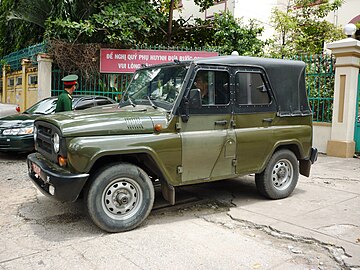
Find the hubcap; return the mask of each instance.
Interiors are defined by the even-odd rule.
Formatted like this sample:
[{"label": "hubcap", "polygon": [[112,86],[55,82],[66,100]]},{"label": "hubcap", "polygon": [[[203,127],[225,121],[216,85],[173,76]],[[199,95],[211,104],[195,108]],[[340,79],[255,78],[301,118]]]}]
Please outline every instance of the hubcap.
[{"label": "hubcap", "polygon": [[288,188],[292,181],[293,177],[293,167],[290,161],[286,159],[282,159],[277,162],[274,167],[272,171],[272,182],[274,187],[279,190],[283,190],[287,188]]},{"label": "hubcap", "polygon": [[119,220],[127,219],[131,217],[136,214],[141,205],[143,199],[143,195],[140,187],[137,182],[130,178],[119,178],[110,183],[105,189],[102,196],[102,202],[103,208],[107,214],[112,218]]}]

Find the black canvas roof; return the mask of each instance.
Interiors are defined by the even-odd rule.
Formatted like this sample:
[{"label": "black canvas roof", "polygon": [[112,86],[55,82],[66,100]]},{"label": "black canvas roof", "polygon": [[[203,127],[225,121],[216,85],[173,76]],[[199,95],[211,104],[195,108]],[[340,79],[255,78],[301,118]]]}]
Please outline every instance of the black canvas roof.
[{"label": "black canvas roof", "polygon": [[193,60],[194,65],[217,65],[240,66],[249,66],[261,68],[266,72],[272,89],[276,99],[279,113],[281,116],[292,115],[307,115],[311,114],[307,98],[305,83],[305,63],[301,61],[278,59],[253,57],[237,56],[220,56],[218,57],[204,58]]}]

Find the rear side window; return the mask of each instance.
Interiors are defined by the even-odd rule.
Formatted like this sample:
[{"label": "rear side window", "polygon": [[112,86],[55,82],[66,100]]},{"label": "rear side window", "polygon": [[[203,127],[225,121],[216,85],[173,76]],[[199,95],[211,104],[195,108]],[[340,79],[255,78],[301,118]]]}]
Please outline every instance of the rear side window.
[{"label": "rear side window", "polygon": [[97,96],[95,100],[98,106],[110,104],[112,104],[111,100],[110,100],[106,98],[98,97]]},{"label": "rear side window", "polygon": [[86,99],[81,99],[76,105],[74,109],[76,110],[80,110],[90,108],[94,106],[94,102],[93,98],[84,98]]},{"label": "rear side window", "polygon": [[236,76],[235,82],[236,104],[241,105],[264,105],[269,104],[271,100],[263,79],[260,73],[238,72]]}]

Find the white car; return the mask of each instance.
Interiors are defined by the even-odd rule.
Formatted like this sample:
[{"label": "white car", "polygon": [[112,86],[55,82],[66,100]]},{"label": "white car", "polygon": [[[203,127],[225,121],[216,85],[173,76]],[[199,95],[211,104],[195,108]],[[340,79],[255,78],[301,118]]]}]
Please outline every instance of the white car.
[{"label": "white car", "polygon": [[20,109],[16,104],[0,103],[0,117],[2,117],[15,114],[19,112],[20,110],[18,109]]}]

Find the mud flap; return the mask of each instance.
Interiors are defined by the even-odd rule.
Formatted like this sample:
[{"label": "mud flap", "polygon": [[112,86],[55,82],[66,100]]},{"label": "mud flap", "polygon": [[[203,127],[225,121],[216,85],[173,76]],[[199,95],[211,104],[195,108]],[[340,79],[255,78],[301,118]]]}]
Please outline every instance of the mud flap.
[{"label": "mud flap", "polygon": [[300,174],[304,176],[309,177],[310,173],[311,165],[311,161],[309,160],[300,160],[299,163],[300,163],[299,166]]},{"label": "mud flap", "polygon": [[171,204],[171,205],[175,205],[175,188],[171,185],[170,185],[165,181],[161,181],[161,188],[162,194],[165,200]]}]

